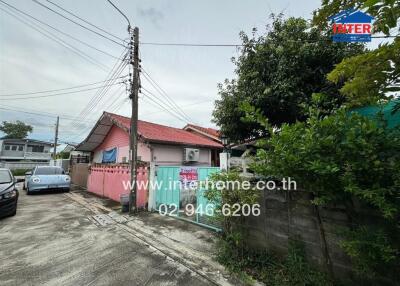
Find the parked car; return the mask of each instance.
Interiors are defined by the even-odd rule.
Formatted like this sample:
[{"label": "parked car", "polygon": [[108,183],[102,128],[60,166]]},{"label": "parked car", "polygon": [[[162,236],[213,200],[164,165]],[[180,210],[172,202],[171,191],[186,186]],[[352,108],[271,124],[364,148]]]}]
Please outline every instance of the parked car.
[{"label": "parked car", "polygon": [[8,216],[12,216],[16,214],[17,209],[17,205],[19,193],[16,187],[16,183],[24,180],[19,178],[18,180],[14,177],[9,169],[0,168],[0,218]]},{"label": "parked car", "polygon": [[50,191],[55,190],[59,190],[70,191],[70,184],[71,180],[69,176],[65,173],[63,169],[59,167],[49,166],[37,166],[31,171],[25,172],[25,187],[28,195],[34,192],[44,191],[45,190]]}]

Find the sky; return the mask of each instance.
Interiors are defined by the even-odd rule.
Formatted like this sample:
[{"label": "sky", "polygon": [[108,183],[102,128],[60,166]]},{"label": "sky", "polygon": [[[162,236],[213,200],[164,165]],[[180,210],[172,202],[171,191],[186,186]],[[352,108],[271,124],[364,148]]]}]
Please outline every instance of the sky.
[{"label": "sky", "polygon": [[[270,21],[269,14],[283,12],[286,17],[293,16],[311,19],[313,10],[320,6],[320,0],[279,0],[243,1],[235,0],[205,1],[154,0],[148,1],[112,0],[127,15],[133,26],[139,26],[140,42],[219,44],[240,44],[239,32],[243,31],[249,34],[254,26],[261,32]],[[0,95],[6,95],[66,88],[104,81],[117,60],[84,45],[44,26],[49,31],[75,48],[87,54],[91,59],[81,57],[58,42],[52,40],[5,12],[19,14],[0,2]],[[219,98],[217,84],[235,76],[231,58],[239,55],[236,47],[193,47],[140,45],[141,66],[150,76],[184,112],[193,123],[208,127],[215,127],[211,120],[214,101]],[[96,93],[98,85],[87,86],[79,89],[92,89],[83,92],[36,98],[53,93],[29,95],[9,96],[0,96],[0,121],[11,121],[20,120],[32,125],[34,129],[29,138],[54,141],[55,114],[60,116],[59,141],[64,142],[81,142],[105,109],[129,117],[132,110],[125,91],[125,85],[120,78],[117,85],[111,87],[101,100],[92,102],[96,103],[90,112],[84,110]],[[124,48],[77,25],[48,10],[31,0],[2,0],[50,25],[116,57],[120,56]],[[105,0],[92,0],[72,1],[50,0],[112,34],[123,39],[128,37],[126,20]],[[139,95],[139,119],[181,128],[189,121],[176,115],[171,108],[166,107],[174,116],[157,106],[152,105],[147,97],[155,95],[164,100],[142,73],[141,80],[143,93]],[[64,14],[46,0],[36,0]],[[127,68],[121,75],[128,75]]]}]

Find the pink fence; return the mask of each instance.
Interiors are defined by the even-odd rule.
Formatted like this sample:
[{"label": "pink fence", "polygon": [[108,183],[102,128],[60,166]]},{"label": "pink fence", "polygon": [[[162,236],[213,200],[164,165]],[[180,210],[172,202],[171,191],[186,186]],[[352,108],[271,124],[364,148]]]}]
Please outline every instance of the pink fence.
[{"label": "pink fence", "polygon": [[[120,194],[129,194],[130,168],[126,165],[103,165],[97,164],[90,167],[87,185],[87,190],[100,196],[108,198],[120,202]],[[148,185],[148,167],[138,167],[137,172],[137,206],[141,208],[145,207],[147,203]]]}]

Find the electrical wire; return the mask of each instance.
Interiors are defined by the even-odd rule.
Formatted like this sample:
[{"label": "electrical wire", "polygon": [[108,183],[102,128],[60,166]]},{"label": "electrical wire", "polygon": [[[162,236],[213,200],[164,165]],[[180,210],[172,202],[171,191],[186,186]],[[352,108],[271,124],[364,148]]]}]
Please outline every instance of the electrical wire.
[{"label": "electrical wire", "polygon": [[[71,123],[72,126],[77,124],[80,120],[86,117],[100,101],[101,99],[106,93],[108,89],[106,88],[101,89],[103,90],[98,90],[79,114],[76,118],[75,121]],[[127,55],[126,48],[122,51],[122,52],[119,58],[115,63],[113,67],[110,71],[106,78],[107,79],[112,83],[116,77],[118,77],[120,73],[122,73],[123,70],[126,65],[126,64],[125,60]],[[114,75],[119,74],[116,76]]]},{"label": "electrical wire", "polygon": [[[69,90],[84,87],[91,86],[110,81],[111,80],[105,80],[107,81],[102,81],[86,84],[74,86],[73,87],[63,88],[50,90],[31,92],[22,93],[6,94],[0,94],[0,97],[16,96],[27,95],[31,95],[45,93],[54,92],[58,91]],[[120,79],[127,77],[125,76],[121,76]]]},{"label": "electrical wire", "polygon": [[168,101],[168,105],[170,105],[172,109],[173,109],[179,113],[189,122],[194,122],[184,111],[183,109],[179,107],[177,103],[166,93],[164,89],[162,89],[158,83],[152,78],[146,70],[142,67],[142,71],[144,72],[144,76],[149,82],[159,93],[162,96]]},{"label": "electrical wire", "polygon": [[[246,46],[243,44],[212,44],[192,43],[173,43],[153,42],[140,42],[141,45],[160,46],[172,46],[193,47],[241,47]],[[371,36],[372,39],[389,38],[396,38],[400,36],[400,35],[384,35],[382,36]],[[312,42],[329,41],[329,39],[311,40],[303,40],[298,39],[300,40],[293,40],[291,41],[300,42]]]},{"label": "electrical wire", "polygon": [[126,46],[110,38],[109,37],[83,25],[64,15],[40,2],[36,0],[31,0],[35,3],[56,14],[73,23],[95,34],[109,40],[110,41],[118,45],[125,47]]},{"label": "electrical wire", "polygon": [[88,21],[66,9],[60,6],[60,5],[49,0],[45,0],[55,6],[61,10],[76,18],[89,25],[97,29],[118,40],[124,41],[125,40],[107,31]]},{"label": "electrical wire", "polygon": [[[0,107],[1,110],[10,111],[21,113],[29,114],[34,115],[51,118],[56,118],[58,115],[61,119],[66,120],[72,120],[74,119],[72,115],[57,114],[53,113],[43,112],[45,111],[31,110],[22,109],[19,107],[15,107],[1,104]],[[96,121],[86,121],[92,123]]]},{"label": "electrical wire", "polygon": [[[5,98],[0,98],[0,100],[17,100],[32,99],[48,97],[52,97],[61,95],[77,93],[93,90],[97,90],[103,88],[103,86],[99,86],[101,87],[96,87],[92,88],[84,89],[76,91],[65,92],[53,94],[47,95],[31,96],[27,97],[23,97]],[[110,85],[116,85],[120,83],[118,82],[119,83],[114,83]]]},{"label": "electrical wire", "polygon": [[[57,36],[43,28],[44,27],[38,27],[37,24],[27,19],[21,19],[21,17],[17,15],[13,14],[13,12],[5,10],[4,9],[0,7],[0,10],[4,11],[6,13],[15,18],[26,25],[35,30],[44,36],[54,41],[63,46],[84,59],[93,64],[104,70],[106,70],[106,66],[77,48],[69,44]],[[5,2],[1,0],[0,0],[0,2]]]},{"label": "electrical wire", "polygon": [[64,32],[57,28],[44,22],[33,16],[19,9],[14,6],[3,1],[0,1],[4,4],[8,6],[22,14],[33,19],[38,22],[64,35],[86,46],[104,54],[110,57],[118,59],[116,58],[119,58],[107,52],[97,48],[88,43],[81,40],[69,34]]},{"label": "electrical wire", "polygon": [[186,119],[182,118],[179,114],[174,113],[170,110],[154,99],[154,98],[158,98],[156,96],[148,91],[146,91],[150,93],[150,95],[147,94],[142,92],[143,96],[144,94],[143,100],[147,101],[149,103],[154,106],[158,106],[159,107],[171,115],[179,120],[184,122],[187,123]]}]

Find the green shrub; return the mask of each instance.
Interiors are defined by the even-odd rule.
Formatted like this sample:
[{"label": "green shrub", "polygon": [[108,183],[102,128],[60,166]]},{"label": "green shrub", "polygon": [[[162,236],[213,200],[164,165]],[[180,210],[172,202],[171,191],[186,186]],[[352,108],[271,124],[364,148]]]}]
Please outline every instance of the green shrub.
[{"label": "green shrub", "polygon": [[[283,125],[280,131],[273,133],[270,139],[262,141],[252,167],[258,174],[280,178],[287,177],[293,178],[299,187],[312,192],[315,198],[312,202],[319,205],[324,205],[330,203],[338,203],[346,206],[349,218],[352,223],[349,230],[343,233],[345,239],[340,245],[351,258],[355,269],[361,277],[370,276],[390,277],[395,281],[399,274],[396,270],[400,269],[399,255],[400,247],[399,225],[400,213],[400,135],[398,130],[386,130],[384,121],[372,120],[357,114],[350,114],[341,109],[337,114],[322,118],[313,115],[306,123],[297,123],[290,125]],[[358,208],[354,208],[354,199],[358,202],[362,208],[376,218],[364,226],[363,213],[357,213]]]},{"label": "green shrub", "polygon": [[15,176],[24,176],[26,172],[30,170],[31,169],[13,169],[15,170],[11,170],[11,171],[14,177]]}]

